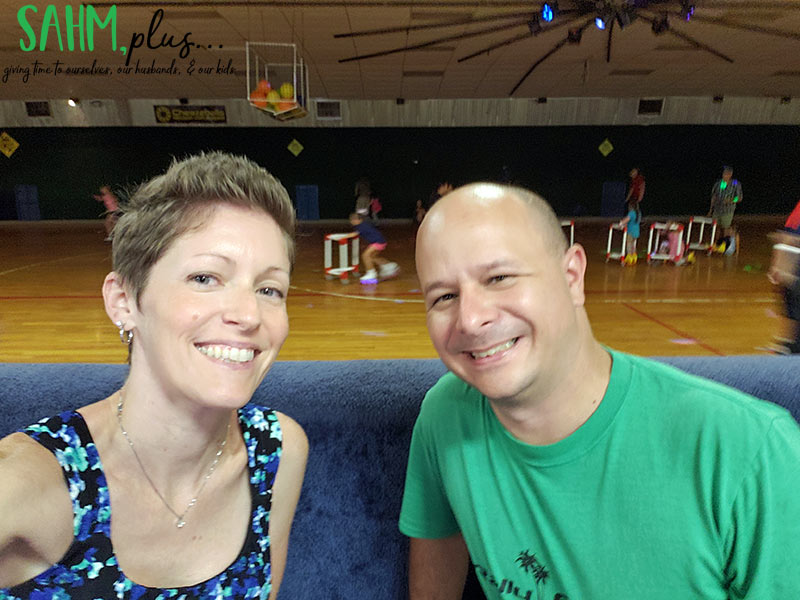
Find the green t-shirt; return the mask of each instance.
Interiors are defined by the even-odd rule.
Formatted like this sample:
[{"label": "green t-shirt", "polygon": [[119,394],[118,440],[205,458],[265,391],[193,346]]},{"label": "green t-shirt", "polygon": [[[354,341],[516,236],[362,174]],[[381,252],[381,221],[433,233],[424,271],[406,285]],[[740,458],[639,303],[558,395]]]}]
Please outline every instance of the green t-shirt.
[{"label": "green t-shirt", "polygon": [[615,351],[609,387],[596,412],[572,435],[552,445],[534,446],[518,441],[500,424],[483,394],[448,373],[427,394],[414,430],[400,521],[401,532],[414,538],[443,538],[461,531],[488,599],[709,600],[740,598],[771,600],[800,598],[800,428],[786,410],[728,387],[685,374],[675,368]]}]

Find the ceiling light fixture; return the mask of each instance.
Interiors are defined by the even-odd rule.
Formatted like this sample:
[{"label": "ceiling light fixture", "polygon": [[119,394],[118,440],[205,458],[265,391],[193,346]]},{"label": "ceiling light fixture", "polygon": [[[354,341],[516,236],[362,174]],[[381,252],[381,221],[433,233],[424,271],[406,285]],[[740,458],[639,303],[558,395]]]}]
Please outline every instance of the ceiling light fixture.
[{"label": "ceiling light fixture", "polygon": [[681,16],[685,21],[689,22],[694,14],[695,9],[695,5],[687,0],[681,0]]},{"label": "ceiling light fixture", "polygon": [[572,28],[568,30],[567,40],[569,44],[579,44],[582,38],[583,28]]},{"label": "ceiling light fixture", "polygon": [[538,15],[533,15],[533,17],[528,21],[527,25],[531,34],[536,35],[542,31],[542,26]]},{"label": "ceiling light fixture", "polygon": [[558,2],[547,2],[542,5],[541,13],[542,19],[546,22],[551,22],[558,13]]},{"label": "ceiling light fixture", "polygon": [[616,11],[615,16],[617,22],[621,29],[623,29],[631,24],[633,18],[630,10],[626,8],[623,8]]},{"label": "ceiling light fixture", "polygon": [[669,29],[669,23],[667,15],[665,15],[660,18],[653,20],[652,25],[652,31],[657,35],[664,33]]},{"label": "ceiling light fixture", "polygon": [[[340,63],[375,58],[403,52],[439,48],[443,43],[496,33],[503,30],[527,26],[528,30],[491,44],[458,59],[459,63],[482,56],[488,55],[490,51],[528,39],[541,33],[547,33],[570,26],[568,35],[560,39],[548,50],[537,58],[509,93],[511,97],[535,69],[567,45],[580,43],[583,31],[594,23],[607,34],[605,48],[606,62],[611,62],[614,25],[625,28],[638,19],[650,24],[654,34],[668,34],[687,43],[680,46],[681,50],[702,50],[730,63],[735,60],[695,37],[672,27],[668,17],[694,21],[699,19],[704,22],[738,30],[756,32],[800,41],[800,33],[728,20],[727,18],[695,15],[696,3],[691,0],[574,0],[561,10],[556,0],[541,2],[534,0],[535,12],[512,13],[505,11],[483,17],[461,20],[451,20],[410,26],[405,24],[394,27],[337,34],[333,37],[354,37],[378,34],[390,34],[415,30],[508,19],[507,24],[469,30],[453,35],[447,35],[421,43],[407,44],[381,51],[339,59]],[[489,4],[500,6],[511,5],[516,2],[488,2],[484,0],[471,0],[478,7]],[[744,0],[737,0],[737,10],[749,10]],[[713,5],[731,5],[733,0],[721,0]],[[381,5],[384,0],[373,0]],[[574,21],[583,21],[579,27]],[[776,71],[775,76],[784,74]],[[403,3],[411,0],[397,0]]]}]

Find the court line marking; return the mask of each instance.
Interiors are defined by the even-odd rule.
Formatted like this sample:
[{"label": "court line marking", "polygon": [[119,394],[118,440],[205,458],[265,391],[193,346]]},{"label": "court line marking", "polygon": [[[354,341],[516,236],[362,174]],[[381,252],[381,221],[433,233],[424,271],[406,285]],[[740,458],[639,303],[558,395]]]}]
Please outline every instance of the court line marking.
[{"label": "court line marking", "polygon": [[33,263],[10,269],[4,271],[0,271],[0,276],[18,271],[43,265],[55,263],[78,258],[100,255],[100,254],[107,255],[107,251],[102,252],[94,252],[85,254],[75,255],[64,257]]},{"label": "court line marking", "polygon": [[45,295],[41,296],[0,296],[0,300],[45,300],[68,299],[83,299],[102,300],[102,295],[66,295],[60,296]]},{"label": "court line marking", "polygon": [[696,303],[703,304],[710,304],[714,303],[719,304],[730,303],[751,304],[755,303],[764,304],[775,304],[779,300],[771,298],[755,298],[751,299],[745,298],[676,298],[654,299],[615,299],[603,299],[601,303],[611,303],[624,304],[628,303],[635,304],[692,304]]},{"label": "court line marking", "polygon": [[755,345],[754,350],[766,353],[772,355],[776,355],[781,354],[776,352],[768,346],[756,346]]},{"label": "court line marking", "polygon": [[[702,288],[704,289],[689,289],[681,290],[681,294],[689,295],[706,294],[722,294],[726,293],[731,294],[741,293],[741,290],[729,289]],[[668,293],[672,292],[672,287],[660,289],[655,287],[647,288],[632,288],[626,289],[625,293],[634,294],[659,293],[659,292]],[[589,289],[584,292],[590,295],[599,295],[613,293],[606,290],[593,290]]]},{"label": "court line marking", "polygon": [[[384,297],[398,299],[398,297],[404,297],[406,296],[419,298],[422,295],[418,292],[379,292],[375,291],[370,293],[370,297]],[[306,292],[302,293],[299,291],[303,288],[297,288],[294,296],[313,295],[321,292],[321,290],[310,293]],[[354,285],[352,289],[359,289]]]},{"label": "court line marking", "polygon": [[[290,289],[305,292],[305,294],[293,294],[289,297],[300,297],[307,296],[324,295],[365,300],[371,300],[384,301],[398,303],[424,303],[424,300],[418,299],[413,299],[386,297],[377,297],[353,295],[317,290],[313,290],[296,286],[290,286]],[[69,295],[55,296],[51,295],[33,296],[0,296],[0,300],[42,300],[65,299],[102,299],[102,295]]]},{"label": "court line marking", "polygon": [[328,296],[352,299],[361,300],[379,301],[397,303],[415,303],[424,304],[424,300],[420,299],[414,299],[383,297],[367,296],[318,290],[290,285],[290,289],[311,293],[311,294]]},{"label": "court line marking", "polygon": [[701,340],[664,322],[657,318],[627,304],[623,303],[623,306],[645,318],[652,321],[661,326],[677,334],[683,338],[695,340],[697,345],[719,356],[725,356],[725,354],[705,343]]},{"label": "court line marking", "polygon": [[[587,304],[601,303],[612,304],[709,304],[713,303],[774,304],[777,300],[769,298],[741,299],[697,298],[685,299],[681,298],[673,299],[634,299],[607,299],[591,301]],[[424,303],[423,299],[415,299],[386,297],[366,296],[316,290],[294,286],[289,288],[306,294],[292,294],[293,297],[324,295],[362,300],[370,300],[400,303]],[[7,300],[41,300],[64,299],[102,299],[102,295],[76,295],[64,295],[56,296],[52,295],[30,296],[26,295],[16,296],[0,296],[0,301]]]},{"label": "court line marking", "polygon": [[[742,298],[678,298],[656,299],[611,299],[602,299],[601,303],[622,304],[695,304],[730,303],[751,304],[755,303],[764,304],[775,304],[778,300],[771,298],[756,298],[752,299]],[[301,291],[314,295],[320,295],[360,300],[367,300],[400,303],[417,303],[424,304],[424,300],[418,299],[383,297],[368,296],[318,290],[291,285],[290,289]]]}]

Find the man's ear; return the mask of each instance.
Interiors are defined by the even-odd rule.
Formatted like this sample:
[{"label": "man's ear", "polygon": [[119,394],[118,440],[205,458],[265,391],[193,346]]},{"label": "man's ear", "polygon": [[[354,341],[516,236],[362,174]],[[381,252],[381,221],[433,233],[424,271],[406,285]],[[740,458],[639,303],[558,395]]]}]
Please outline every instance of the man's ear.
[{"label": "man's ear", "polygon": [[102,288],[105,309],[107,314],[113,323],[121,323],[123,328],[130,331],[135,327],[136,304],[135,299],[125,286],[121,277],[117,272],[111,271],[104,280]]},{"label": "man's ear", "polygon": [[585,281],[585,274],[587,263],[586,253],[584,249],[581,245],[577,243],[568,248],[562,260],[562,266],[569,289],[575,306],[583,306],[585,303],[584,285]]}]

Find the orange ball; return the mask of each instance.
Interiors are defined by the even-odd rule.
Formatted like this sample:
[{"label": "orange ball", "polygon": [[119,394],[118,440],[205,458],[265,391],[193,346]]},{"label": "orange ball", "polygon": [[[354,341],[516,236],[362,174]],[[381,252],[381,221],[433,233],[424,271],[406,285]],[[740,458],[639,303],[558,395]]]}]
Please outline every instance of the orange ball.
[{"label": "orange ball", "polygon": [[267,108],[267,103],[266,99],[267,97],[267,92],[257,89],[251,92],[249,96],[250,103],[254,106],[261,108]]}]

